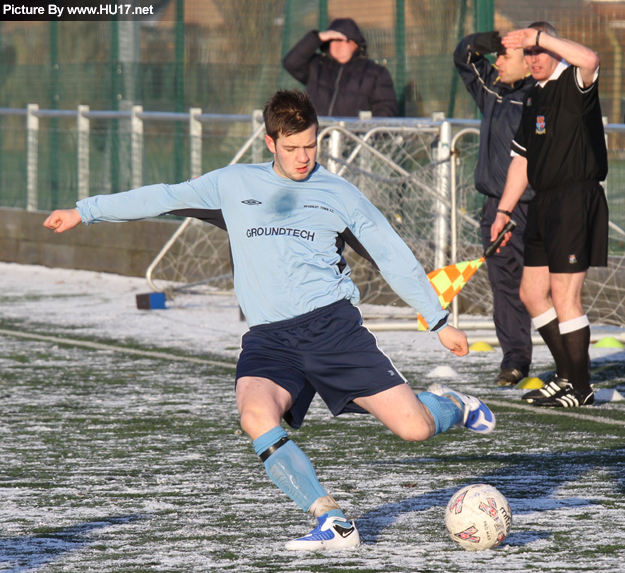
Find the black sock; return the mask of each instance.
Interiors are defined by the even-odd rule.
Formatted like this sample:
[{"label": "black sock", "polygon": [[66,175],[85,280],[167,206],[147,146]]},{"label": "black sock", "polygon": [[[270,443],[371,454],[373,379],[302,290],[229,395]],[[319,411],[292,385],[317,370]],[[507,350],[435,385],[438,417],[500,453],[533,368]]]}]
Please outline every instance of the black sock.
[{"label": "black sock", "polygon": [[571,366],[569,362],[568,355],[563,342],[563,338],[560,333],[558,320],[556,317],[554,320],[537,329],[543,339],[550,350],[556,364],[556,369],[558,377],[565,380],[570,380],[571,372]]},{"label": "black sock", "polygon": [[571,370],[571,374],[569,381],[579,393],[585,396],[591,391],[589,369],[589,361],[590,327],[585,325],[585,327],[561,335],[563,345],[566,350]]}]

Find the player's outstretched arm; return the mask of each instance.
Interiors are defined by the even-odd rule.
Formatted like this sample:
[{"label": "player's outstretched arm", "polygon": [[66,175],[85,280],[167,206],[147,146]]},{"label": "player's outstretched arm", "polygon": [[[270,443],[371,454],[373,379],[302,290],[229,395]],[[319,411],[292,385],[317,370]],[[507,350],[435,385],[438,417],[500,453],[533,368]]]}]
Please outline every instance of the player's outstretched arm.
[{"label": "player's outstretched arm", "polygon": [[452,352],[458,356],[464,356],[468,354],[468,343],[466,333],[450,325],[447,325],[437,333],[442,344]]},{"label": "player's outstretched arm", "polygon": [[55,233],[60,233],[74,228],[82,221],[81,217],[77,209],[66,209],[62,210],[56,210],[50,214],[48,218],[44,221],[43,225],[48,228],[54,230]]}]

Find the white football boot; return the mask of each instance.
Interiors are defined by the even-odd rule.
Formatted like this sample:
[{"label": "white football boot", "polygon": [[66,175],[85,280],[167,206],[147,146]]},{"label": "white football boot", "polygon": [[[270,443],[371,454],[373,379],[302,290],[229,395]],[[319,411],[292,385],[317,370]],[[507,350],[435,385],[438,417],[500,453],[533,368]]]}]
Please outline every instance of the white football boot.
[{"label": "white football boot", "polygon": [[326,513],[318,517],[318,526],[312,531],[303,537],[288,542],[285,546],[287,550],[301,550],[308,551],[331,550],[339,550],[354,547],[360,545],[360,537],[354,523],[350,523],[339,517],[328,517]]},{"label": "white football boot", "polygon": [[477,433],[488,434],[495,428],[496,422],[495,417],[493,413],[484,402],[473,396],[467,395],[452,389],[444,384],[434,383],[426,390],[439,396],[451,396],[455,398],[464,405],[463,412],[463,421],[461,425]]}]

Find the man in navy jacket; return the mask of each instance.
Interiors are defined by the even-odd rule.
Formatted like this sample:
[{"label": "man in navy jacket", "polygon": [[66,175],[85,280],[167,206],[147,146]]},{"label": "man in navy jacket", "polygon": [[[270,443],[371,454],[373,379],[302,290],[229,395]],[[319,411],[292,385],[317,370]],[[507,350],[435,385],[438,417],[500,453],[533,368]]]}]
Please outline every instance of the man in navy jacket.
[{"label": "man in navy jacket", "polygon": [[[523,50],[504,49],[497,31],[469,35],[462,40],[454,52],[454,63],[468,91],[475,101],[482,114],[478,161],[474,175],[476,189],[486,196],[481,223],[482,238],[485,248],[490,242],[490,228],[495,219],[500,198],[503,192],[511,159],[510,146],[521,120],[523,97],[534,82],[523,56]],[[512,386],[528,374],[532,358],[531,317],[518,296],[523,268],[523,232],[526,224],[528,204],[534,192],[528,187],[511,215],[517,226],[508,245],[488,260],[487,267],[494,300],[494,320],[497,336],[504,354],[497,382],[499,386]],[[494,66],[485,56],[491,53],[498,53]]]}]

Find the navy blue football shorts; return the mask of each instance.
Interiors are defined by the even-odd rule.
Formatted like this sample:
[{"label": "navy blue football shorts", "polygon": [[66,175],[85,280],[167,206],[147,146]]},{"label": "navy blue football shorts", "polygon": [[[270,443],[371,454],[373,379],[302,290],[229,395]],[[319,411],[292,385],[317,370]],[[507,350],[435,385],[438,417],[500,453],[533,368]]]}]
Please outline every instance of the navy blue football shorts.
[{"label": "navy blue football shorts", "polygon": [[529,204],[527,223],[524,235],[524,265],[528,267],[549,266],[549,273],[574,273],[586,271],[590,267],[598,267],[607,266],[609,215],[604,190],[597,181],[585,181],[565,185],[536,194]]},{"label": "navy blue football shorts", "polygon": [[334,416],[348,412],[367,413],[364,409],[353,403],[355,398],[373,395],[406,382],[386,355],[378,348],[376,339],[371,332],[362,325],[362,314],[347,300],[342,300],[289,320],[254,326],[242,338],[242,351],[237,365],[236,378],[250,376],[267,378],[289,391],[293,400],[292,407],[283,417],[292,428],[300,428],[314,395],[318,393]]}]

